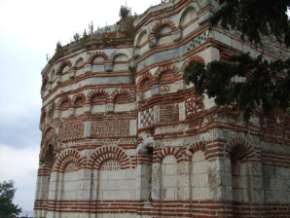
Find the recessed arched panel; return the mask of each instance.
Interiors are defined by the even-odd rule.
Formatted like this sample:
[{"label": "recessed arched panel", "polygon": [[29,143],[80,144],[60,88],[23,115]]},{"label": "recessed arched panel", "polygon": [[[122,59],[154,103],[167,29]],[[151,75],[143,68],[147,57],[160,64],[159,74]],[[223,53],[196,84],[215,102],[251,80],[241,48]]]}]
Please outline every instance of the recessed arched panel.
[{"label": "recessed arched panel", "polygon": [[162,85],[166,85],[170,84],[174,82],[175,76],[174,72],[173,72],[169,70],[170,71],[165,71],[160,74],[159,79],[159,84]]},{"label": "recessed arched panel", "polygon": [[64,63],[59,67],[58,72],[57,74],[61,75],[65,74],[69,72],[72,66],[71,61],[70,63],[69,61]]},{"label": "recessed arched panel", "polygon": [[133,95],[127,92],[119,92],[121,93],[117,93],[113,98],[113,100],[115,104],[124,104],[131,103],[135,101],[135,99]]},{"label": "recessed arched panel", "polygon": [[92,170],[93,180],[92,186],[93,200],[131,200],[135,199],[136,190],[135,189],[135,177],[132,171],[129,166],[129,158],[125,152],[121,148],[117,147],[103,147],[96,150],[91,156],[89,161],[89,165]]},{"label": "recessed arched panel", "polygon": [[208,162],[203,151],[198,150],[194,153],[193,154],[191,160],[191,184],[192,200],[206,200],[210,199],[209,192],[210,194],[209,183],[209,178],[208,171],[209,169]]},{"label": "recessed arched panel", "polygon": [[137,39],[136,44],[137,47],[141,47],[146,43],[147,39],[147,31],[146,30],[142,32],[138,35]]},{"label": "recessed arched panel", "polygon": [[103,91],[96,91],[91,93],[90,93],[89,97],[89,101],[91,104],[95,104],[99,105],[106,104],[108,100],[108,96],[107,93],[106,93]]},{"label": "recessed arched panel", "polygon": [[59,109],[66,109],[70,107],[71,105],[71,101],[69,97],[66,97],[62,98],[59,102]]},{"label": "recessed arched panel", "polygon": [[257,159],[254,147],[246,143],[244,144],[237,141],[236,144],[228,145],[229,147],[228,149],[231,166],[232,186],[232,197],[234,202],[251,202],[256,199],[256,196],[252,194],[254,191],[254,177],[252,169],[254,169],[256,164]]},{"label": "recessed arched panel", "polygon": [[100,65],[104,63],[105,61],[104,57],[102,56],[98,56],[94,57],[94,59],[92,60],[92,64]]},{"label": "recessed arched panel", "polygon": [[180,27],[184,28],[190,24],[192,22],[197,19],[197,14],[195,8],[191,7],[190,7],[186,9],[182,14],[180,21]]},{"label": "recessed arched panel", "polygon": [[82,94],[78,95],[73,98],[73,105],[74,107],[78,107],[82,106],[85,102],[86,100],[84,95]]},{"label": "recessed arched panel", "polygon": [[79,188],[81,182],[80,178],[80,174],[78,168],[74,162],[72,161],[66,164],[64,168],[64,171],[61,177],[61,200],[71,200],[69,201],[77,200],[79,196],[79,193],[76,191],[80,189]]},{"label": "recessed arched panel", "polygon": [[114,59],[114,63],[117,63],[122,62],[120,63],[124,62],[128,62],[129,59],[127,55],[125,54],[117,54],[116,56],[115,54],[113,61]]},{"label": "recessed arched panel", "polygon": [[159,45],[164,44],[168,44],[172,42],[171,36],[172,32],[172,28],[168,25],[164,25],[160,27],[156,33],[157,44]]},{"label": "recessed arched panel", "polygon": [[160,183],[161,189],[161,200],[169,201],[178,200],[178,182],[177,177],[178,179],[177,170],[177,162],[175,157],[170,155],[171,156],[168,156],[164,157],[161,163],[161,185]]},{"label": "recessed arched panel", "polygon": [[140,81],[139,89],[144,92],[145,91],[147,91],[151,88],[153,81],[149,79],[151,78],[146,77],[143,79],[142,79],[141,83]]},{"label": "recessed arched panel", "polygon": [[77,68],[79,68],[83,66],[84,64],[84,59],[81,57],[76,60],[78,61],[76,61],[74,66]]}]

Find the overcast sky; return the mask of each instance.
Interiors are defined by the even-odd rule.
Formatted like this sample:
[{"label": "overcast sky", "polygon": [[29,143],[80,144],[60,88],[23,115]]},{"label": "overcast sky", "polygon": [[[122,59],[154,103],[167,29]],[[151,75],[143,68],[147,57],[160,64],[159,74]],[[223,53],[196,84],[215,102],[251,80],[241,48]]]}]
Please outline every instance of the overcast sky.
[{"label": "overcast sky", "polygon": [[41,104],[40,92],[41,82],[40,72],[46,63],[46,55],[52,56],[55,48],[56,42],[60,41],[64,44],[70,41],[76,32],[82,33],[92,20],[96,27],[114,23],[118,18],[118,14],[120,6],[126,4],[132,8],[133,12],[141,13],[150,6],[160,2],[160,0],[107,0],[103,1],[95,0],[84,0],[80,1],[72,0],[0,0],[0,74],[1,78],[0,91],[0,181],[13,179],[17,190],[15,201],[18,204],[25,210],[31,211],[33,207],[38,160],[40,137],[40,133],[38,128]]}]

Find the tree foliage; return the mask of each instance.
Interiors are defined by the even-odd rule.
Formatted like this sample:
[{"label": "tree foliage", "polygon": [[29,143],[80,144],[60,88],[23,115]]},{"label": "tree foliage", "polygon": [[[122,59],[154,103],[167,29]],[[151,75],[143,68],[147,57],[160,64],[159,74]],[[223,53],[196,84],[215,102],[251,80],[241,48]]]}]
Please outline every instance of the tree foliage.
[{"label": "tree foliage", "polygon": [[210,97],[215,98],[215,101],[218,106],[235,106],[240,111],[244,112],[244,117],[247,119],[257,111],[257,110],[266,114],[270,113],[277,109],[285,111],[290,107],[290,58],[286,61],[278,60],[274,62],[269,62],[265,60],[260,56],[256,58],[252,58],[247,54],[243,54],[241,55],[234,56],[228,61],[215,61],[210,63],[206,66],[200,63],[194,63],[187,67],[185,71],[186,80],[194,83],[197,92],[200,94],[206,93]]},{"label": "tree foliage", "polygon": [[212,18],[211,22],[214,26],[220,23],[223,28],[236,30],[242,33],[242,38],[247,38],[251,42],[257,45],[263,44],[262,39],[263,36],[274,36],[276,40],[289,46],[290,46],[290,26],[288,17],[286,12],[290,7],[290,0],[241,0],[218,0],[221,4],[220,10],[218,10]]},{"label": "tree foliage", "polygon": [[[214,98],[217,106],[235,106],[242,113],[247,121],[257,110],[266,114],[276,111],[285,111],[290,108],[290,58],[287,60],[278,60],[271,62],[264,60],[263,56],[254,58],[247,54],[239,54],[226,61],[215,61],[206,65],[198,63],[193,63],[185,69],[185,73],[186,81],[194,83],[197,91],[201,94],[205,93]],[[287,46],[290,46],[290,27],[288,17],[286,12],[290,5],[290,0],[219,0],[221,7],[211,19],[212,26],[220,25],[226,29],[236,30],[240,32],[242,39],[246,39],[252,43],[263,47],[263,37],[266,36],[273,38]]]},{"label": "tree foliage", "polygon": [[14,202],[12,202],[16,189],[15,191],[14,185],[12,181],[6,182],[8,181],[3,181],[5,182],[0,183],[0,218],[12,218],[14,214],[15,215],[18,215],[21,211],[21,209],[16,205],[12,203]]}]

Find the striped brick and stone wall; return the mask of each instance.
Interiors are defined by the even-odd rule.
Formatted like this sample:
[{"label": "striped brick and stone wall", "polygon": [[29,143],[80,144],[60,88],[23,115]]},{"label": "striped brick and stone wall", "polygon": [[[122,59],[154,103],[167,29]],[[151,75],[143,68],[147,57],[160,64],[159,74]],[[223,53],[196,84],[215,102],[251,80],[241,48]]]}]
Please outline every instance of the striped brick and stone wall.
[{"label": "striped brick and stone wall", "polygon": [[[237,33],[209,27],[207,19],[216,6],[215,1],[205,0],[174,0],[150,8],[143,14],[137,17],[134,23],[136,33],[133,40],[118,37],[110,44],[92,40],[88,46],[73,46],[53,58],[42,71],[43,81],[42,94],[43,104],[40,125],[42,137],[35,206],[35,217],[56,218],[169,218],[173,217],[208,218],[290,218],[290,117],[282,114],[280,120],[261,117],[254,118],[246,125],[238,115],[229,109],[215,107],[214,100],[197,94],[192,84],[187,85],[183,78],[184,69],[193,61],[206,63],[216,60],[225,59],[239,51],[248,52],[254,56],[260,54],[260,50],[240,41]],[[288,52],[277,45],[273,44],[262,52],[270,60],[280,57]]]}]

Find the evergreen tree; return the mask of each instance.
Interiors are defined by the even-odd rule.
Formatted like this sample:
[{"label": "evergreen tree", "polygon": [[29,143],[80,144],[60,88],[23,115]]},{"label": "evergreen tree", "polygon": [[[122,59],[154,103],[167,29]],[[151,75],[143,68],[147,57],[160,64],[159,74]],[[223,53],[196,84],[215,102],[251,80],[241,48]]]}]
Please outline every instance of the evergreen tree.
[{"label": "evergreen tree", "polygon": [[0,218],[11,218],[15,216],[13,215],[18,215],[21,211],[21,209],[16,205],[12,202],[16,189],[15,191],[14,185],[12,181],[5,181],[1,183],[0,184]]},{"label": "evergreen tree", "polygon": [[[199,63],[193,63],[185,69],[185,73],[186,81],[194,83],[199,94],[205,93],[214,98],[217,106],[229,106],[234,107],[244,114],[244,117],[247,121],[256,111],[266,114],[272,114],[276,111],[285,112],[290,108],[290,55],[288,60],[277,60],[273,62],[264,61],[263,56],[253,58],[248,54],[238,54],[226,61],[222,60],[210,63],[206,66]],[[214,26],[220,25],[224,28],[240,31],[242,39],[246,39],[251,43],[257,46],[263,46],[263,36],[273,37],[279,42],[286,46],[290,46],[290,27],[288,17],[286,12],[290,5],[290,0],[224,0],[220,0],[220,9],[215,13],[211,19],[211,24]]]}]

